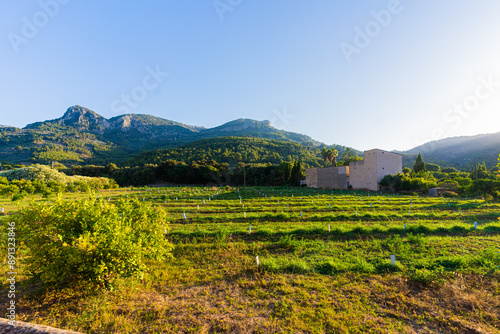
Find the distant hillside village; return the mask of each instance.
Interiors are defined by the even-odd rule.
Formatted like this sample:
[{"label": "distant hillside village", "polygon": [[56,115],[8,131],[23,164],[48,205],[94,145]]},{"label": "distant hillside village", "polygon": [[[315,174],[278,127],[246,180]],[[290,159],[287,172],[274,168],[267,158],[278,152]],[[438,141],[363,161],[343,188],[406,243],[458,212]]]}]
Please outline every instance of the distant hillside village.
[{"label": "distant hillside village", "polygon": [[364,152],[364,160],[349,162],[349,166],[345,166],[322,168],[312,168],[306,169],[306,186],[314,188],[341,189],[358,189],[378,191],[380,186],[379,183],[386,175],[394,175],[402,172],[402,155],[378,149],[373,149]]}]

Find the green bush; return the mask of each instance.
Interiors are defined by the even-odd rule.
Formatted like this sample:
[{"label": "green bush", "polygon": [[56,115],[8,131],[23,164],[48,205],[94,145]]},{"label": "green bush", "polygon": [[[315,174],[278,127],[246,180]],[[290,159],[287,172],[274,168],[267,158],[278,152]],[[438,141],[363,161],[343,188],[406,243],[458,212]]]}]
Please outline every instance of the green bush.
[{"label": "green bush", "polygon": [[14,201],[18,201],[23,199],[28,196],[28,193],[26,191],[23,191],[19,192],[13,195],[11,200]]},{"label": "green bush", "polygon": [[167,224],[165,211],[138,201],[130,202],[122,200],[114,204],[101,200],[92,199],[73,202],[66,202],[58,198],[53,205],[38,204],[33,202],[21,211],[17,218],[17,224],[27,237],[25,243],[28,249],[28,255],[25,262],[28,271],[32,276],[40,278],[43,282],[56,285],[64,285],[80,281],[109,288],[115,279],[121,277],[141,277],[146,268],[146,259],[163,260],[171,255],[172,245],[165,240],[164,231]]},{"label": "green bush", "polygon": [[5,171],[0,172],[0,184],[4,184],[5,180],[9,181],[29,193],[35,192],[46,193],[47,186],[51,192],[59,193],[65,191],[74,191],[78,189],[84,192],[89,190],[112,189],[119,187],[116,181],[112,179],[100,177],[69,176],[47,166],[39,165],[32,166]]}]

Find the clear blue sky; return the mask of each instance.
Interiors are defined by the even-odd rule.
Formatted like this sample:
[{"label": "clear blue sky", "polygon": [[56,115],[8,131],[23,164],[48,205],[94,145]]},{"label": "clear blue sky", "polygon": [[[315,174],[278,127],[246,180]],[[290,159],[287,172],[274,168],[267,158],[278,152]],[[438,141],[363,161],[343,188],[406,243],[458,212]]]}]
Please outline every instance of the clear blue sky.
[{"label": "clear blue sky", "polygon": [[146,0],[142,1],[50,0],[2,0],[0,4],[0,124],[22,127],[36,121],[58,118],[72,105],[85,106],[108,118],[124,113],[144,113],[189,124],[213,127],[237,118],[268,119],[278,128],[306,134],[328,144],[340,144],[362,149],[409,149],[422,142],[438,138],[500,131],[500,4],[499,0],[467,1],[402,0],[398,1],[273,0]]}]

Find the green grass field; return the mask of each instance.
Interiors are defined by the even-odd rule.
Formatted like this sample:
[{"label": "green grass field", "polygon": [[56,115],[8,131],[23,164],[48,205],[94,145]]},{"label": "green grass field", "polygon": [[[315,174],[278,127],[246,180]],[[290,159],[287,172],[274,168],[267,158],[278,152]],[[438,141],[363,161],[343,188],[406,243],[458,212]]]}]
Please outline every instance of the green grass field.
[{"label": "green grass field", "polygon": [[[116,189],[96,194],[112,202],[119,197],[138,198],[163,207],[168,211],[170,223],[165,236],[175,245],[174,258],[163,263],[151,262],[147,273],[142,280],[120,280],[112,291],[100,291],[74,287],[62,289],[44,287],[26,277],[21,264],[18,270],[18,319],[88,333],[438,333],[500,333],[500,205],[479,199],[449,199],[393,195],[348,191],[329,191],[293,188],[259,188],[237,189],[192,187],[180,188],[164,188]],[[0,198],[0,207],[4,207],[3,229],[10,216],[31,200],[51,201],[33,196],[13,205],[10,199]],[[0,271],[5,277],[8,269],[5,257],[7,245],[5,240],[2,247],[4,258]],[[64,194],[66,201],[87,197],[89,194]],[[18,257],[22,258],[23,246],[19,246]],[[5,306],[8,298],[3,294],[1,300]]]}]

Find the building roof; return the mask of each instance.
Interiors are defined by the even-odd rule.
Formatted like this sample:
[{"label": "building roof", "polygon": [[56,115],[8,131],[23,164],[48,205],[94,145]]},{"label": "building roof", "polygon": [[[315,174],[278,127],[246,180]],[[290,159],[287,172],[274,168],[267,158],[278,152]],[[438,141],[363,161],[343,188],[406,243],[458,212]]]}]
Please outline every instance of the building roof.
[{"label": "building roof", "polygon": [[394,152],[384,150],[375,148],[376,149],[372,149],[364,151],[365,152],[378,151],[394,154],[403,156],[402,155],[402,154]]}]

